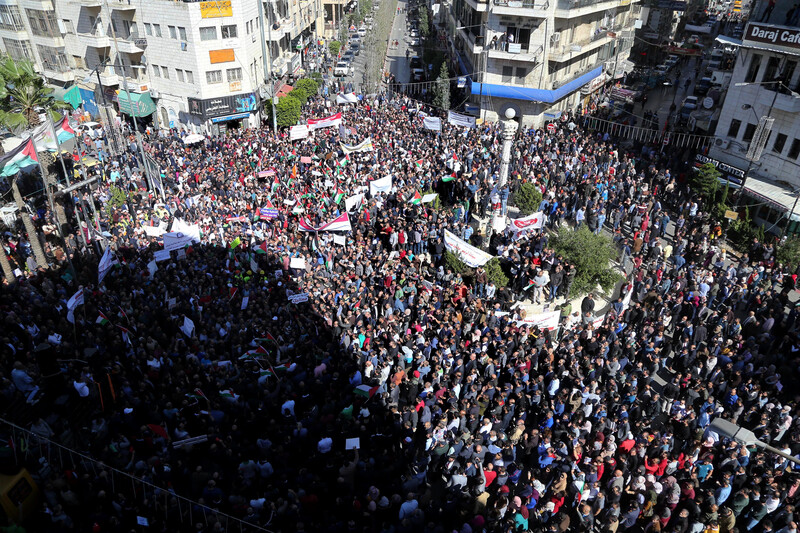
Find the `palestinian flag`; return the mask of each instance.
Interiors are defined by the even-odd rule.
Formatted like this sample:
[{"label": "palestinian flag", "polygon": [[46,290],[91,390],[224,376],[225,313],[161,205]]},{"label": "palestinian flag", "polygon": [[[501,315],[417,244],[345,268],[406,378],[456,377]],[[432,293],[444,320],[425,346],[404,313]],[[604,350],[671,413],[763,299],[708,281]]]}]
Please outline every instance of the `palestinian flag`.
[{"label": "palestinian flag", "polygon": [[349,161],[349,155],[344,157],[336,163],[336,169],[338,173],[341,173],[343,169],[347,164]]},{"label": "palestinian flag", "polygon": [[258,343],[273,342],[277,344],[277,340],[268,332],[266,332],[264,337],[254,339],[253,343]]},{"label": "palestinian flag", "polygon": [[261,346],[258,346],[256,349],[250,350],[243,355],[239,358],[240,360],[251,359],[255,358],[262,355],[265,355],[269,352]]},{"label": "palestinian flag", "polygon": [[109,319],[101,312],[99,312],[96,322],[96,324],[100,324],[105,325],[110,323]]},{"label": "palestinian flag", "polygon": [[415,191],[413,197],[409,199],[409,203],[413,205],[420,205],[422,200],[422,197],[419,191]]},{"label": "palestinian flag", "polygon": [[342,200],[343,199],[345,194],[343,190],[337,187],[336,192],[334,199],[334,203],[339,204]]},{"label": "palestinian flag", "polygon": [[419,159],[414,162],[415,166],[417,169],[421,169],[423,166],[423,159]]},{"label": "palestinian flag", "polygon": [[126,344],[131,345],[131,342],[129,336],[130,331],[124,327],[122,326],[117,325],[117,326],[121,331],[122,337]]},{"label": "palestinian flag", "polygon": [[266,254],[267,252],[267,243],[266,241],[262,243],[262,244],[255,248],[255,253],[258,254]]},{"label": "palestinian flag", "polygon": [[237,400],[237,396],[231,390],[227,389],[225,390],[221,390],[219,393],[220,397],[227,399],[233,400]]},{"label": "palestinian flag", "polygon": [[354,394],[362,396],[369,399],[379,390],[379,386],[371,387],[363,384],[356,387],[354,391]]},{"label": "palestinian flag", "polygon": [[130,324],[129,318],[128,317],[124,310],[121,306],[118,306],[119,311],[118,316],[118,317],[123,318],[125,319],[126,323]]},{"label": "palestinian flag", "polygon": [[244,222],[249,221],[247,217],[243,215],[232,215],[234,216],[229,216],[225,218],[226,222]]},{"label": "palestinian flag", "polygon": [[198,400],[201,399],[207,399],[205,395],[201,389],[197,388],[193,391],[193,393],[186,394],[187,397],[193,398]]},{"label": "palestinian flag", "polygon": [[229,290],[229,301],[232,300],[238,290],[238,288],[236,287],[230,287]]},{"label": "palestinian flag", "polygon": [[276,374],[270,369],[264,369],[259,372],[259,377],[276,377]]},{"label": "palestinian flag", "polygon": [[258,264],[257,263],[251,255],[249,259],[250,269],[254,274],[259,272]]},{"label": "palestinian flag", "polygon": [[0,157],[0,176],[5,177],[16,175],[22,169],[38,164],[38,157],[34,148],[33,140],[30,137],[27,141],[23,141],[19,146]]},{"label": "palestinian flag", "polygon": [[441,182],[446,182],[444,183],[450,182],[456,179],[457,175],[454,171],[451,175],[443,177]]}]

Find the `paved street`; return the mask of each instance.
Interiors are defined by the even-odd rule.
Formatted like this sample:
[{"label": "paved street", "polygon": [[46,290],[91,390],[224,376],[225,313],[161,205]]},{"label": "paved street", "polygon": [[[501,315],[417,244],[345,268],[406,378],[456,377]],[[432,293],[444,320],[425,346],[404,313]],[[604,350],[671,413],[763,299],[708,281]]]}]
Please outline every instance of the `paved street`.
[{"label": "paved street", "polygon": [[[390,36],[390,46],[396,39],[399,43],[399,47],[393,49],[391,45],[387,51],[386,66],[395,77],[398,83],[409,83],[410,71],[406,57],[406,51],[409,47],[409,43],[407,35],[407,26],[406,22],[408,2],[407,0],[398,0],[398,7],[402,9],[403,13],[396,13]],[[417,55],[412,48],[410,53],[410,57]]]}]

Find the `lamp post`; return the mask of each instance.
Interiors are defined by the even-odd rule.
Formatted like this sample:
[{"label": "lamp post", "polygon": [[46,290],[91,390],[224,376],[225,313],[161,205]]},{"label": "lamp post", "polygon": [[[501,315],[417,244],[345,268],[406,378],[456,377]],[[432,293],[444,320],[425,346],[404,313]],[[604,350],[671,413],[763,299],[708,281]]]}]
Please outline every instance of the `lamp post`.
[{"label": "lamp post", "polygon": [[[513,108],[508,108],[505,112],[506,121],[505,121],[502,135],[503,139],[500,172],[497,188],[499,193],[507,183],[510,164],[512,143],[515,133],[514,120],[516,113]],[[503,225],[500,229],[504,229],[504,219],[500,217],[505,217],[505,212],[501,202],[500,209],[492,209],[492,215],[487,233],[487,246],[490,246],[491,238],[496,226]]]},{"label": "lamp post", "polygon": [[720,418],[715,418],[710,424],[709,429],[722,437],[730,438],[745,446],[754,446],[782,457],[796,464],[800,464],[800,459],[771,446],[756,438],[754,433],[727,420]]},{"label": "lamp post", "polygon": [[104,89],[100,75],[100,69],[105,68],[110,61],[106,60],[97,65],[93,70],[97,76],[98,84],[104,109],[106,114],[107,126],[110,132],[111,142],[114,154],[118,153],[118,149],[115,129],[113,126],[110,114],[108,109],[108,105],[105,94]]}]

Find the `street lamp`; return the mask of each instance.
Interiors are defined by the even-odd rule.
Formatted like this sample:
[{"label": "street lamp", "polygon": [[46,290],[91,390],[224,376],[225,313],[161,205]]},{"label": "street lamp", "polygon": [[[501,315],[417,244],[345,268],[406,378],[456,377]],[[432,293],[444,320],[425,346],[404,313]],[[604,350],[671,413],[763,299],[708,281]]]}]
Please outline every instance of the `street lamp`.
[{"label": "street lamp", "polygon": [[[110,132],[112,146],[115,154],[119,152],[115,129],[112,122],[100,74],[100,69],[104,69],[111,61],[107,58],[90,70],[96,74],[104,110],[106,114],[107,126]],[[84,82],[87,82],[91,76],[87,76]]]},{"label": "street lamp", "polygon": [[796,464],[800,464],[800,459],[771,446],[756,438],[754,433],[727,420],[720,418],[715,418],[710,424],[709,429],[722,437],[730,438],[745,446],[755,446],[769,452],[773,453],[791,461]]},{"label": "street lamp", "polygon": [[[503,136],[502,155],[499,178],[497,187],[499,193],[507,182],[510,164],[512,143],[514,137],[515,131],[513,120],[516,114],[514,108],[508,108],[505,112],[506,121],[504,123]],[[500,217],[505,217],[505,212],[501,202],[500,209],[493,209],[489,228],[487,232],[487,245],[491,244],[491,237],[496,226],[499,226],[503,222]]]}]

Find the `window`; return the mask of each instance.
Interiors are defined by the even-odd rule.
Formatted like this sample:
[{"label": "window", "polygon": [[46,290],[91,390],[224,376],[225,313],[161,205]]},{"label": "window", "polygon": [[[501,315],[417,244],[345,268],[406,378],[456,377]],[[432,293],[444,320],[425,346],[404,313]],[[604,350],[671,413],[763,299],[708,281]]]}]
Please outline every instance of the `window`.
[{"label": "window", "polygon": [[730,124],[727,136],[737,138],[739,130],[741,126],[741,120],[733,119]]},{"label": "window", "polygon": [[760,67],[762,56],[758,54],[754,54],[752,57],[749,68],[745,77],[745,83],[751,83],[755,81]]},{"label": "window", "polygon": [[41,45],[37,45],[37,49],[43,66],[46,70],[58,72],[67,72],[71,70],[68,60],[62,49]]},{"label": "window", "polygon": [[153,26],[154,32],[156,37],[162,37],[161,27],[160,24],[153,24]]},{"label": "window", "polygon": [[787,87],[792,88],[792,80],[798,64],[798,62],[791,60],[787,60],[784,65],[783,69],[780,75],[780,79],[785,87],[779,86],[778,90],[787,95]]},{"label": "window", "polygon": [[85,59],[81,56],[73,55],[73,61],[75,65],[77,68],[86,69]]},{"label": "window", "polygon": [[74,26],[72,21],[70,20],[62,19],[62,25],[63,23],[65,33],[71,35],[75,34]]},{"label": "window", "polygon": [[747,124],[744,134],[742,138],[742,141],[746,142],[750,142],[753,138],[757,125],[750,123]]},{"label": "window", "polygon": [[26,9],[26,13],[28,17],[32,33],[37,36],[52,37],[60,36],[60,32],[56,21],[54,12],[50,11],[35,10],[31,9]]},{"label": "window", "polygon": [[191,71],[185,71],[186,78],[186,82],[190,84],[193,84],[194,82],[193,76],[193,72]]},{"label": "window", "polygon": [[18,61],[25,60],[29,60],[33,61],[34,57],[32,51],[29,41],[3,38],[3,41],[6,52],[11,58]]},{"label": "window", "polygon": [[178,81],[183,82],[185,81],[184,72],[182,69],[176,69],[176,73]]},{"label": "window", "polygon": [[503,66],[502,69],[502,82],[505,83],[511,83],[513,80],[513,67],[509,66]]},{"label": "window", "polygon": [[[762,80],[763,82],[774,81],[778,76],[778,70],[780,63],[780,59],[776,56],[770,56],[767,63]],[[772,85],[764,85],[764,87],[768,89],[772,89]]]},{"label": "window", "polygon": [[239,81],[243,80],[242,79],[242,68],[234,68],[232,69],[227,69],[227,82]]},{"label": "window", "polygon": [[168,26],[169,34],[171,39],[177,39],[177,30],[175,26],[170,26],[172,25]]},{"label": "window", "polygon": [[162,76],[166,79],[169,79],[169,72],[168,67],[164,66],[161,67],[162,72]]},{"label": "window", "polygon": [[152,65],[152,69],[154,77],[161,77],[160,74],[160,67],[156,65]]},{"label": "window", "polygon": [[246,34],[249,35],[250,35],[252,27],[252,21],[247,21],[246,24]]},{"label": "window", "polygon": [[516,76],[518,83],[524,83],[524,81],[528,74],[528,69],[525,67],[517,67],[516,70]]},{"label": "window", "polygon": [[25,29],[20,11],[16,5],[0,5],[0,29],[3,29],[15,31],[22,31]]},{"label": "window", "polygon": [[783,151],[787,139],[787,135],[780,133],[777,136],[775,141],[773,145],[773,151],[779,154]]},{"label": "window", "polygon": [[797,159],[800,154],[800,139],[794,138],[788,154],[788,157],[792,159]]},{"label": "window", "polygon": [[200,27],[200,35],[201,41],[209,41],[217,39],[217,31],[215,27]]},{"label": "window", "polygon": [[152,29],[152,25],[149,23],[144,23],[144,24],[146,35],[151,36],[153,35]]},{"label": "window", "polygon": [[222,83],[222,70],[217,70],[215,71],[207,71],[206,75],[207,77],[207,83],[209,84]]},{"label": "window", "polygon": [[178,27],[179,36],[180,40],[185,42],[188,41],[187,36],[186,28],[184,27]]},{"label": "window", "polygon": [[237,25],[223,25],[221,28],[221,37],[224,39],[231,38],[235,38],[238,36],[237,29]]}]

